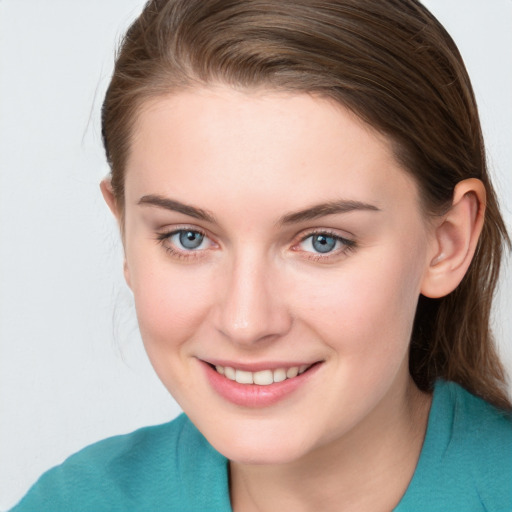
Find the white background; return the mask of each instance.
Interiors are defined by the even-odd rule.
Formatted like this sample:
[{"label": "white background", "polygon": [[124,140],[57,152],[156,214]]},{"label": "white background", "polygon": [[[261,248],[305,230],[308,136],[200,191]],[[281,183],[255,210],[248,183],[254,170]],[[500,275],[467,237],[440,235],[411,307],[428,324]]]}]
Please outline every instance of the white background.
[{"label": "white background", "polygon": [[[130,296],[121,278],[122,255],[115,226],[97,188],[99,180],[108,172],[101,148],[99,110],[112,68],[114,48],[125,28],[141,9],[142,0],[0,0],[0,510],[13,505],[44,470],[62,461],[67,455],[94,441],[144,425],[167,421],[180,411],[153,373],[140,344]],[[426,2],[455,38],[467,63],[480,106],[491,166],[509,227],[512,223],[512,0],[430,0]],[[512,368],[511,334],[512,269],[508,263],[495,320],[496,332],[509,372]]]}]

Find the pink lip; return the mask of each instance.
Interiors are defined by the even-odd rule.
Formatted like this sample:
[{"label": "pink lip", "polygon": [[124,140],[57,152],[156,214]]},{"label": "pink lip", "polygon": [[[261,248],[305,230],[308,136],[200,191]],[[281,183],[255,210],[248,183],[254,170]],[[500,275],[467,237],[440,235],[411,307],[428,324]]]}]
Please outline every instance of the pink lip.
[{"label": "pink lip", "polygon": [[[266,386],[246,384],[240,384],[221,375],[207,363],[200,361],[202,367],[210,384],[217,393],[225,399],[234,404],[241,406],[255,408],[261,408],[270,406],[282,400],[304,385],[318,370],[323,365],[319,364],[314,364],[310,369],[296,377],[277,383],[271,384]],[[262,369],[271,369],[270,365],[263,368],[251,369],[256,367],[251,364],[250,369],[246,366],[237,363],[236,368],[251,371],[258,371]],[[301,365],[281,365],[274,368],[297,366]]]},{"label": "pink lip", "polygon": [[274,370],[281,368],[287,369],[293,367],[299,367],[306,364],[309,366],[315,362],[308,362],[304,361],[296,362],[268,362],[248,363],[228,361],[228,360],[213,359],[207,358],[206,362],[214,366],[218,366],[235,368],[246,371],[255,372],[269,369]]}]

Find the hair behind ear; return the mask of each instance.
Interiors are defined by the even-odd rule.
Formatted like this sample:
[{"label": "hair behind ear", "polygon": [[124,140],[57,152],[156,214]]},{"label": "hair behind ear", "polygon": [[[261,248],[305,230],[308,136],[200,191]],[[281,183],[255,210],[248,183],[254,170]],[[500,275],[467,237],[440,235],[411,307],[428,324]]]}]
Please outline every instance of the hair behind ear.
[{"label": "hair behind ear", "polygon": [[[505,372],[497,353],[489,326],[492,301],[497,280],[502,250],[502,240],[510,243],[503,225],[488,219],[496,213],[492,210],[496,203],[491,201],[491,210],[486,213],[488,220],[484,222],[486,196],[484,186],[479,180],[472,179],[461,182],[455,189],[452,207],[437,226],[438,243],[437,252],[426,275],[418,305],[411,342],[410,361],[411,375],[421,389],[428,390],[439,377],[459,383],[471,392],[504,409],[512,409],[504,384],[506,380]],[[486,272],[481,271],[484,265],[489,265]],[[499,233],[501,226],[504,232]]]}]

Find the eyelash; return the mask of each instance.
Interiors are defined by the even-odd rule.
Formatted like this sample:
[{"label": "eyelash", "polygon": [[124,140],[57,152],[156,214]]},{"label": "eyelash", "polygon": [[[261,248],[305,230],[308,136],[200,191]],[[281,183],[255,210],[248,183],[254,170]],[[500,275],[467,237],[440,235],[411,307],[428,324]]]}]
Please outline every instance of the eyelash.
[{"label": "eyelash", "polygon": [[308,233],[300,238],[299,242],[293,246],[293,250],[300,250],[295,248],[310,238],[317,236],[325,236],[334,239],[335,243],[340,243],[342,247],[326,253],[317,253],[306,251],[302,251],[307,254],[306,259],[317,262],[329,262],[334,259],[340,258],[357,249],[357,244],[355,240],[347,239],[332,231],[323,229],[325,230],[316,230]]},{"label": "eyelash", "polygon": [[185,232],[189,232],[196,233],[202,236],[206,239],[210,239],[206,233],[201,229],[184,226],[167,232],[157,233],[156,238],[158,242],[164,249],[168,253],[173,257],[181,260],[185,260],[189,261],[195,258],[201,257],[204,250],[185,250],[177,249],[169,243],[170,238],[175,235]]},{"label": "eyelash", "polygon": [[[334,239],[335,243],[340,243],[343,247],[324,253],[318,253],[302,250],[305,255],[305,258],[311,261],[327,262],[345,255],[356,250],[357,244],[355,240],[347,239],[332,231],[328,230],[316,230],[301,236],[299,241],[292,246],[292,250],[299,252],[298,246],[310,238],[317,236],[323,236]],[[206,239],[211,240],[205,232],[201,229],[184,226],[167,232],[157,233],[156,239],[166,252],[175,258],[189,261],[203,256],[205,249],[187,250],[177,249],[169,243],[170,238],[175,235],[185,232],[197,233]]]}]

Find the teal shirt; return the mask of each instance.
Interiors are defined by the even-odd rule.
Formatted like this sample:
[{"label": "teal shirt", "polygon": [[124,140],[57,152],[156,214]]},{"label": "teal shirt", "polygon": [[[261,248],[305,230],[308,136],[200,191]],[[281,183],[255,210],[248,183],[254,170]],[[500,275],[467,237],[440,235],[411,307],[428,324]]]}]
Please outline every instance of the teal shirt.
[{"label": "teal shirt", "polygon": [[[216,452],[184,414],[170,423],[141,429],[131,434],[110,438],[90,446],[67,459],[63,464],[45,473],[12,512],[134,511],[231,512],[228,483],[228,460]],[[439,380],[435,387],[425,440],[415,473],[404,496],[394,512],[512,512],[512,418],[454,384]]]}]

